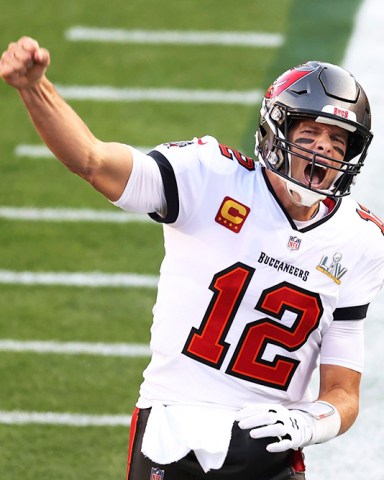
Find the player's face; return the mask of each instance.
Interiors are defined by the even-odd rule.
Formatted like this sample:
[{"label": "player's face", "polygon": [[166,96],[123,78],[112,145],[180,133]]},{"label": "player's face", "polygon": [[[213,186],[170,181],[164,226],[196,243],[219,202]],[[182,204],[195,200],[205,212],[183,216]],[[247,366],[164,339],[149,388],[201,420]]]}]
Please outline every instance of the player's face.
[{"label": "player's face", "polygon": [[[346,152],[348,135],[347,131],[337,126],[320,123],[313,120],[310,119],[297,121],[290,129],[289,134],[289,140],[296,145],[331,158],[330,159],[318,158],[323,166],[313,166],[311,187],[317,189],[326,189],[330,187],[338,172],[329,166],[334,166],[341,167],[338,163],[331,160],[332,159],[339,161],[343,160]],[[308,152],[304,152],[298,148],[292,147],[291,176],[305,185],[309,186],[312,166],[312,155]],[[295,152],[309,159],[309,161],[294,155]]]}]

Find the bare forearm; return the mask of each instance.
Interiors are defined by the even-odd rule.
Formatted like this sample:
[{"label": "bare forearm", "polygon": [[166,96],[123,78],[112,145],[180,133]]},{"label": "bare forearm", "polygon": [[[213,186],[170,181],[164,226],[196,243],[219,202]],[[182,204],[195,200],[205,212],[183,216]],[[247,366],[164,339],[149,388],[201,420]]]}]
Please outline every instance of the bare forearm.
[{"label": "bare forearm", "polygon": [[29,88],[19,90],[19,93],[27,109],[33,123],[40,136],[54,154],[66,167],[88,180],[89,172],[92,162],[92,157],[95,145],[97,141],[85,124],[69,105],[63,100],[49,80],[44,76],[41,81]]},{"label": "bare forearm", "polygon": [[358,415],[359,409],[359,392],[361,376],[359,372],[345,368],[332,365],[322,365],[320,369],[321,374],[319,400],[327,402],[334,406],[338,410],[341,419],[340,434],[344,433],[352,426]]},{"label": "bare forearm", "polygon": [[45,75],[46,70],[50,63],[50,56],[48,50],[40,47],[37,41],[29,37],[23,37],[16,42],[11,43],[0,59],[0,77],[19,92],[35,127],[43,140],[53,153],[66,167],[86,180],[96,189],[112,201],[117,200],[123,191],[132,171],[132,154],[130,149],[119,143],[106,143],[97,139],[71,107],[65,102]]},{"label": "bare forearm", "polygon": [[336,388],[326,394],[319,396],[319,400],[327,402],[334,406],[338,411],[340,415],[341,421],[340,431],[339,434],[346,432],[353,424],[358,416],[359,406],[359,399],[356,395],[347,394],[342,388]]}]

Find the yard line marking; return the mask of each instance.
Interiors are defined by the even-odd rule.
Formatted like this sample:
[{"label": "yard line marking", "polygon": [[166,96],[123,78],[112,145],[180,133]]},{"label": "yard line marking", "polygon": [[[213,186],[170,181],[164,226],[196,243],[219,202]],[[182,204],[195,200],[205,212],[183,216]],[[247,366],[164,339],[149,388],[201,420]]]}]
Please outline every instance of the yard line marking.
[{"label": "yard line marking", "polygon": [[194,31],[162,30],[157,31],[137,29],[133,30],[119,29],[97,28],[81,26],[76,26],[67,30],[65,34],[65,38],[70,41],[86,41],[103,42],[124,43],[157,44],[198,45],[214,45],[229,46],[252,47],[280,47],[284,42],[284,36],[278,33],[259,32],[213,31]]},{"label": "yard line marking", "polygon": [[33,145],[21,144],[16,147],[14,152],[15,156],[21,157],[42,158],[54,158],[53,153],[44,145]]},{"label": "yard line marking", "polygon": [[84,222],[82,221],[95,222],[125,223],[136,222],[158,224],[152,221],[148,215],[123,212],[113,212],[100,210],[84,209],[52,208],[43,208],[5,207],[0,207],[0,218],[11,220],[36,221],[46,221],[61,222],[65,221],[76,222]]},{"label": "yard line marking", "polygon": [[129,357],[149,357],[151,353],[149,346],[141,344],[108,343],[70,342],[46,341],[23,341],[8,339],[0,340],[0,351],[11,352],[32,352],[41,354],[48,353],[60,354],[77,355],[85,354],[90,355]]},{"label": "yard line marking", "polygon": [[[14,151],[15,156],[19,157],[38,158],[55,158],[52,152],[44,145],[18,144]],[[145,146],[132,146],[141,152],[145,153],[149,152],[153,147]]]},{"label": "yard line marking", "polygon": [[56,85],[57,91],[67,100],[87,100],[117,102],[142,102],[146,101],[157,102],[175,102],[213,104],[211,103],[221,104],[258,105],[264,96],[262,90],[237,91],[209,90],[201,90],[162,88],[121,88],[106,86],[70,86]]},{"label": "yard line marking", "polygon": [[69,413],[39,412],[11,411],[0,411],[0,424],[32,424],[55,425],[60,425],[80,427],[99,426],[97,427],[108,426],[130,426],[131,422],[131,415],[89,415]]},{"label": "yard line marking", "polygon": [[134,287],[157,288],[159,277],[154,275],[128,274],[119,273],[113,274],[107,274],[98,272],[92,273],[75,273],[53,272],[27,272],[29,271],[20,272],[0,270],[0,283],[5,284],[38,285],[86,286],[89,287]]}]

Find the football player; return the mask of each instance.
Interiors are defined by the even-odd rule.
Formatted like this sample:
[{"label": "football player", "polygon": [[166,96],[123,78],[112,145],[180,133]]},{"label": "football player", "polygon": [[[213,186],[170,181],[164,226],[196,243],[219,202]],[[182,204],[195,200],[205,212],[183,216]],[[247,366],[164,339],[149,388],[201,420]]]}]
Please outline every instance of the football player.
[{"label": "football player", "polygon": [[[226,479],[231,480],[305,480],[302,448],[325,442],[347,431],[357,418],[360,380],[363,367],[363,327],[369,304],[381,288],[384,276],[384,225],[375,214],[349,197],[351,188],[361,170],[372,138],[370,106],[363,89],[350,73],[336,65],[313,60],[283,73],[264,94],[256,137],[256,161],[210,136],[160,145],[146,155],[123,143],[107,143],[97,139],[58,93],[45,74],[50,61],[49,52],[28,36],[10,44],[0,60],[0,73],[5,82],[17,89],[39,134],[58,159],[116,205],[128,211],[148,213],[153,220],[163,223],[166,255],[163,260],[151,334],[152,359],[145,372],[131,426],[127,480],[159,479],[170,480]],[[308,388],[312,374],[318,366],[320,371],[319,393],[313,397]]]}]

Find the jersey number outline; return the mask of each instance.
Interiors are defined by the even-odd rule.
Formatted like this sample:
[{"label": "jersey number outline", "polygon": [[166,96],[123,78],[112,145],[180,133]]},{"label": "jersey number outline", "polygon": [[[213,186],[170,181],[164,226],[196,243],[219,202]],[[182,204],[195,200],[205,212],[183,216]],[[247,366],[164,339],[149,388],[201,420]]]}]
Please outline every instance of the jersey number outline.
[{"label": "jersey number outline", "polygon": [[[323,311],[322,303],[319,295],[287,282],[282,282],[263,291],[255,307],[260,312],[264,313],[268,316],[247,324],[244,329],[226,370],[227,374],[255,383],[282,390],[287,390],[300,361],[282,355],[276,354],[272,361],[266,360],[263,356],[268,345],[275,345],[289,351],[296,351],[306,343],[310,334],[318,327]],[[213,296],[199,328],[192,328],[184,347],[182,353],[198,361],[219,370],[231,345],[224,340],[236,315],[254,273],[256,269],[239,262],[214,275],[209,289],[213,291]],[[289,327],[275,321],[281,320],[286,311],[292,312],[297,317]]]},{"label": "jersey number outline", "polygon": [[359,205],[360,209],[356,209],[356,210],[358,214],[363,220],[372,222],[377,226],[378,226],[381,231],[381,232],[384,236],[384,223],[379,217],[374,214],[367,208],[361,205]]}]

